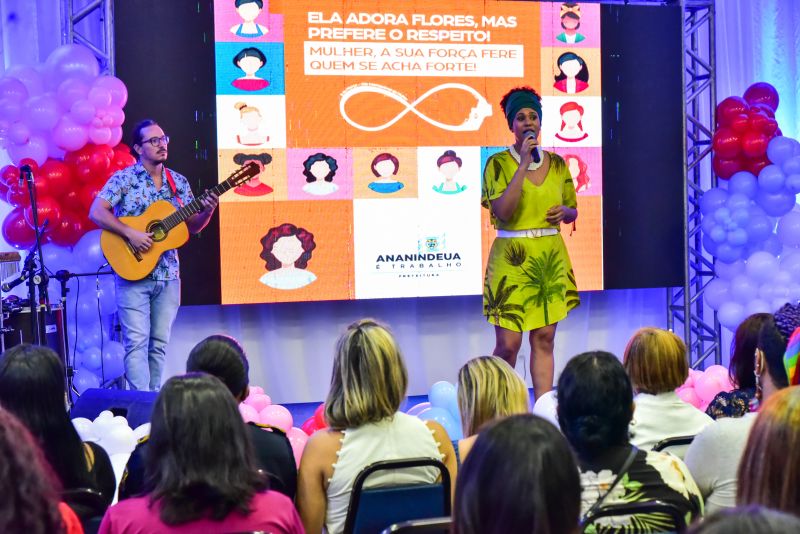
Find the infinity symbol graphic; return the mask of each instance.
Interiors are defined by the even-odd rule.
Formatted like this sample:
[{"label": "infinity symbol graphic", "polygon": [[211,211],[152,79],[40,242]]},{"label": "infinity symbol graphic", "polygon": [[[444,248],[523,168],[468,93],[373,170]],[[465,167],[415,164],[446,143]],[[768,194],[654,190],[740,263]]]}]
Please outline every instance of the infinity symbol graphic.
[{"label": "infinity symbol graphic", "polygon": [[[432,125],[444,130],[453,131],[477,131],[481,126],[485,118],[492,115],[492,107],[482,95],[470,86],[458,83],[446,83],[433,87],[415,100],[411,102],[402,94],[395,90],[378,84],[368,83],[360,83],[348,87],[340,94],[340,112],[345,121],[352,126],[360,130],[373,132],[388,128],[397,122],[410,112]],[[469,116],[460,125],[445,124],[425,115],[416,109],[417,105],[436,93],[448,89],[456,89],[471,93],[477,100],[476,106],[470,109]],[[358,123],[351,119],[345,109],[347,101],[352,97],[364,93],[376,93],[387,97],[403,105],[405,109],[386,123],[376,126],[366,126]]]}]

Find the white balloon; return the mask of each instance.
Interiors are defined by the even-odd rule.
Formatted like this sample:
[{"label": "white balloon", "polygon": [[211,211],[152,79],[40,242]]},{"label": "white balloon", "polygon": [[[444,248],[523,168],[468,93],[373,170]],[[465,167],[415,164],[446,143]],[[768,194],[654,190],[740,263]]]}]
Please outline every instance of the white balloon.
[{"label": "white balloon", "polygon": [[150,434],[151,427],[151,423],[147,422],[139,426],[133,430],[135,439],[138,441],[144,437]]},{"label": "white balloon", "polygon": [[76,430],[82,441],[97,441],[97,436],[93,428],[93,422],[86,418],[81,417],[72,419],[72,423]]},{"label": "white balloon", "polygon": [[102,437],[99,443],[106,451],[109,455],[125,453],[131,453],[135,448],[137,440],[135,439],[133,430],[126,425],[115,425]]}]

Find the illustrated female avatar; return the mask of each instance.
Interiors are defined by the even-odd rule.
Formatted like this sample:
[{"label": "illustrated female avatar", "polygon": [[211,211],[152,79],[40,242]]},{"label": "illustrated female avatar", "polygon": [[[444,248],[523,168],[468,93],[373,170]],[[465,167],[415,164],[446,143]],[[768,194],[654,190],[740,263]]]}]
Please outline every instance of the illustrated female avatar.
[{"label": "illustrated female avatar", "polygon": [[389,153],[381,153],[374,157],[371,165],[371,169],[373,173],[378,179],[370,183],[368,188],[378,193],[387,194],[397,192],[403,188],[405,185],[394,178],[399,169],[399,160],[393,155]]},{"label": "illustrated female avatar", "polygon": [[233,105],[240,113],[240,132],[236,137],[237,143],[246,146],[257,146],[265,144],[269,141],[269,137],[261,132],[262,116],[258,107],[250,106],[243,102],[238,102]]},{"label": "illustrated female avatar", "polygon": [[576,2],[566,2],[561,5],[560,17],[561,21],[561,26],[565,31],[556,36],[556,39],[565,43],[579,43],[585,39],[585,36],[576,31],[580,28],[581,22],[581,8]]},{"label": "illustrated female avatar", "polygon": [[559,110],[561,115],[561,127],[558,133],[554,137],[566,142],[578,142],[587,138],[588,134],[583,130],[582,121],[584,112],[584,108],[576,102],[570,101],[562,105]]},{"label": "illustrated female avatar", "polygon": [[235,0],[235,7],[238,14],[241,18],[243,22],[230,28],[230,32],[239,37],[246,38],[255,38],[260,37],[268,33],[269,29],[262,25],[255,22],[255,20],[261,13],[264,7],[264,0]]},{"label": "illustrated female avatar", "polygon": [[433,186],[433,190],[438,193],[451,195],[460,193],[466,189],[467,185],[460,185],[454,180],[460,170],[462,165],[462,161],[453,150],[446,150],[437,160],[437,164],[439,171],[445,180],[437,186]]},{"label": "illustrated female avatar", "polygon": [[338,168],[336,159],[323,153],[315,153],[307,158],[303,164],[304,169],[303,174],[306,178],[306,183],[302,188],[304,192],[314,195],[321,196],[329,195],[338,190],[338,185],[332,182]]},{"label": "illustrated female avatar", "polygon": [[260,179],[266,165],[270,164],[272,160],[272,156],[266,153],[256,154],[250,154],[238,153],[233,158],[234,163],[241,166],[254,161],[259,167],[260,173],[249,180],[235,188],[234,192],[243,196],[261,196],[266,195],[272,192],[273,188],[261,181]]},{"label": "illustrated female avatar", "polygon": [[262,248],[260,256],[266,262],[265,267],[269,271],[260,277],[260,282],[272,288],[288,290],[304,287],[317,279],[316,275],[306,269],[307,265],[316,246],[313,234],[288,222],[278,226],[270,229],[260,241]]},{"label": "illustrated female avatar", "polygon": [[572,52],[567,52],[560,55],[557,61],[559,72],[555,77],[555,82],[553,86],[558,90],[565,93],[570,94],[580,93],[588,88],[589,73],[586,64],[583,58]]},{"label": "illustrated female avatar", "polygon": [[588,166],[577,154],[564,154],[563,158],[567,164],[571,176],[577,193],[587,190],[591,187],[590,178],[587,173]]},{"label": "illustrated female avatar", "polygon": [[230,84],[241,90],[248,91],[257,91],[265,88],[269,86],[269,81],[255,75],[266,63],[266,57],[262,51],[254,47],[247,47],[236,54],[232,60],[234,65],[243,71],[244,76],[233,80]]}]

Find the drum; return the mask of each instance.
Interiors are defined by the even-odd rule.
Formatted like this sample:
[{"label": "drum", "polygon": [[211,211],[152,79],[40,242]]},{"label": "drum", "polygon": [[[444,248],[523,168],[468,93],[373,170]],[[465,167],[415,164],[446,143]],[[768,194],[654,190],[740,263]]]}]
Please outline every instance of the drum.
[{"label": "drum", "polygon": [[[36,344],[37,340],[33,333],[31,321],[31,307],[23,307],[4,312],[3,323],[3,338],[5,349],[24,343]],[[57,353],[63,362],[65,362],[64,330],[63,311],[60,305],[53,305],[50,312],[43,310],[38,311],[39,329],[41,334],[42,344],[48,346]]]}]

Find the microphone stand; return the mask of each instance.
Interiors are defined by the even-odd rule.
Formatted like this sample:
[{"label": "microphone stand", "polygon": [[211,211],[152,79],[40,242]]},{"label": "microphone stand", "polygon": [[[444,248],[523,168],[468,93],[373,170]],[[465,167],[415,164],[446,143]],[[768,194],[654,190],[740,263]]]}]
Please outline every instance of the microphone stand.
[{"label": "microphone stand", "polygon": [[[19,169],[27,184],[31,203],[33,226],[36,236],[34,252],[29,256],[38,255],[39,263],[38,272],[34,267],[28,271],[29,300],[31,309],[31,326],[36,345],[44,344],[43,334],[40,329],[40,321],[39,312],[43,309],[50,313],[51,309],[48,294],[48,287],[49,278],[46,272],[41,246],[41,237],[47,227],[48,221],[46,220],[41,229],[39,228],[37,198],[35,187],[35,178],[30,165],[24,165]],[[38,301],[36,298],[36,290],[38,286]]]}]

